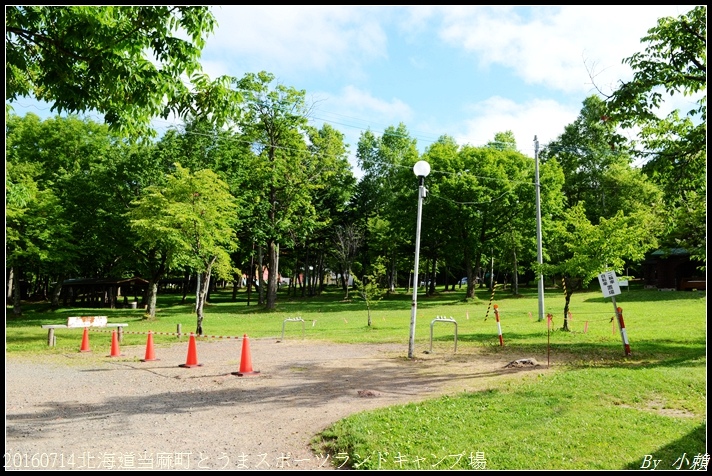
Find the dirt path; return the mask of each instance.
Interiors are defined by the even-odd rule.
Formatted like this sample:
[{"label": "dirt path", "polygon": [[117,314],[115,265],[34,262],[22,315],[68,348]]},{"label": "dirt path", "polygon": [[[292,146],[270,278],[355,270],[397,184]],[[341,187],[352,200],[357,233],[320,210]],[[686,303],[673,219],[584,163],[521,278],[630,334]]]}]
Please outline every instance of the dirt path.
[{"label": "dirt path", "polygon": [[511,360],[535,356],[513,356],[506,353],[487,357],[471,349],[438,351],[406,360],[407,349],[400,345],[335,344],[301,340],[277,342],[273,339],[250,339],[250,355],[256,376],[237,376],[243,341],[233,340],[197,341],[196,348],[199,367],[185,368],[189,347],[187,342],[154,349],[158,361],[141,362],[146,350],[143,346],[121,347],[122,357],[109,357],[110,349],[33,358],[6,356],[6,418],[5,469],[265,469],[327,470],[335,468],[330,457],[313,452],[309,445],[311,438],[335,421],[359,411],[416,401],[447,393],[488,388],[497,379],[516,377],[519,372],[546,372],[546,365],[516,369],[504,368]]}]

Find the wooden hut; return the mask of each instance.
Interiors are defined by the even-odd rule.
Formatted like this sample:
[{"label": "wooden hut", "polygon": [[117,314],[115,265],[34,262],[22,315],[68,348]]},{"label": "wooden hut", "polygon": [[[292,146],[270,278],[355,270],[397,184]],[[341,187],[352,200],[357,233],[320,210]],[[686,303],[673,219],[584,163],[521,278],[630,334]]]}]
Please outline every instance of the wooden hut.
[{"label": "wooden hut", "polygon": [[689,252],[685,248],[659,249],[651,253],[643,264],[644,280],[646,286],[664,290],[706,290],[706,283],[705,272],[698,269],[703,263],[691,259]]},{"label": "wooden hut", "polygon": [[145,302],[148,281],[139,277],[130,278],[122,278],[70,279],[63,282],[60,297],[65,306],[108,308],[129,307],[132,302]]}]

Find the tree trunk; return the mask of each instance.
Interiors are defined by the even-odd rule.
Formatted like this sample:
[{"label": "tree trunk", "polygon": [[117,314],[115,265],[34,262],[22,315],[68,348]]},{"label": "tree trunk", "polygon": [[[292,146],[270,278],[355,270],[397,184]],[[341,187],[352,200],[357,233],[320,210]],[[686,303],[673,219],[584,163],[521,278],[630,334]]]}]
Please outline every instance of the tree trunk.
[{"label": "tree trunk", "polygon": [[277,292],[277,282],[279,259],[279,244],[272,240],[270,240],[268,250],[268,270],[267,301],[266,308],[272,310],[276,308]]},{"label": "tree trunk", "polygon": [[569,310],[570,298],[573,292],[573,285],[567,285],[567,281],[565,277],[562,279],[565,289],[564,288],[565,294],[565,304],[564,311],[563,326],[562,331],[569,331],[568,322],[568,316]]},{"label": "tree trunk", "polygon": [[16,267],[16,275],[13,281],[13,316],[18,317],[22,314],[21,299],[21,275],[22,277],[21,267]]},{"label": "tree trunk", "polygon": [[390,280],[389,291],[394,294],[397,280],[397,269],[396,256],[396,252],[394,249],[391,263],[391,267]]},{"label": "tree trunk", "polygon": [[263,260],[264,258],[263,253],[263,249],[262,245],[258,245],[258,253],[257,274],[255,282],[257,283],[258,287],[258,304],[263,305],[265,302],[265,288],[263,280]]},{"label": "tree trunk", "polygon": [[185,305],[185,302],[188,290],[190,286],[191,276],[189,272],[186,272],[184,276],[184,280],[182,284],[182,298],[181,303]]},{"label": "tree trunk", "polygon": [[295,267],[293,272],[291,278],[289,285],[289,295],[295,297],[297,296],[297,284],[299,279],[298,266],[299,261],[297,259],[295,262]]},{"label": "tree trunk", "polygon": [[476,254],[475,261],[474,259],[475,272],[477,276],[477,282],[479,283],[479,287],[482,288],[485,286],[484,273],[484,267],[480,266],[482,259],[482,253],[479,249]]},{"label": "tree trunk", "polygon": [[64,274],[57,277],[57,281],[54,286],[51,293],[51,309],[54,310],[58,309],[60,305],[59,302],[63,282],[65,278]]},{"label": "tree trunk", "polygon": [[201,276],[200,283],[198,287],[196,309],[197,320],[196,335],[203,335],[204,306],[206,302],[209,288],[210,285],[211,269],[215,259],[213,259],[208,266],[206,271],[198,275]]},{"label": "tree trunk", "polygon": [[196,313],[198,312],[198,308],[200,299],[199,300],[202,279],[201,281],[201,273],[196,273],[196,277],[195,298],[195,304],[194,309]]},{"label": "tree trunk", "polygon": [[325,284],[325,272],[324,259],[324,255],[323,250],[319,256],[319,262],[318,271],[319,283],[318,294],[321,295],[324,290]]},{"label": "tree trunk", "polygon": [[343,288],[344,294],[344,300],[347,300],[349,296],[348,280],[351,271],[346,269],[342,269],[341,276],[342,290]]},{"label": "tree trunk", "polygon": [[253,285],[254,261],[254,256],[255,242],[253,241],[252,251],[250,257],[250,263],[249,270],[247,274],[247,291],[246,289],[247,295],[247,306],[251,305],[250,304],[251,297]]},{"label": "tree trunk", "polygon": [[12,304],[13,286],[13,282],[14,270],[12,267],[7,270],[6,276],[7,274],[6,302],[7,306]]},{"label": "tree trunk", "polygon": [[[476,282],[473,278],[473,260],[471,248],[466,244],[470,241],[469,232],[463,231],[462,237],[465,244],[464,249],[464,259],[466,272],[468,280],[466,294],[466,299],[471,299],[475,297],[475,286]],[[479,261],[479,256],[476,256],[475,264]]]},{"label": "tree trunk", "polygon": [[493,275],[494,265],[494,256],[492,251],[492,254],[490,262],[489,285],[489,289],[491,292],[494,288],[494,279]]},{"label": "tree trunk", "polygon": [[434,257],[431,262],[431,272],[429,278],[431,284],[426,283],[427,288],[428,290],[427,295],[431,296],[435,294],[436,278],[437,259],[438,258]]},{"label": "tree trunk", "polygon": [[305,242],[305,252],[304,271],[303,276],[304,274],[302,292],[302,298],[307,294],[307,289],[309,285],[309,250],[308,243]]},{"label": "tree trunk", "polygon": [[116,309],[116,297],[117,287],[113,286],[109,286],[108,288],[107,297],[110,310],[111,309]]},{"label": "tree trunk", "polygon": [[43,301],[47,301],[49,296],[49,288],[50,282],[49,275],[45,275],[42,281],[41,289]]},{"label": "tree trunk", "polygon": [[158,288],[158,280],[152,277],[149,281],[147,291],[147,309],[145,315],[146,318],[151,319],[155,319]]},{"label": "tree trunk", "polygon": [[513,274],[512,287],[512,291],[514,295],[518,295],[519,294],[518,289],[518,261],[517,257],[516,250],[513,250]]}]

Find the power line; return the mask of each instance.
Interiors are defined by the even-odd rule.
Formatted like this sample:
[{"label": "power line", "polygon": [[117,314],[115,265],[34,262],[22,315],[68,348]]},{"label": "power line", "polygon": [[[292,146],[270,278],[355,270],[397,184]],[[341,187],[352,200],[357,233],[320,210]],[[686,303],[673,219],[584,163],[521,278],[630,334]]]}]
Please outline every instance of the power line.
[{"label": "power line", "polygon": [[497,197],[491,199],[487,201],[475,202],[463,202],[457,201],[447,198],[440,196],[429,191],[429,196],[458,205],[486,205],[491,204],[498,201],[511,192],[509,191],[504,192]]},{"label": "power line", "polygon": [[[182,130],[184,134],[202,135],[196,131],[185,131],[185,122],[178,119],[170,120],[159,118],[155,118],[150,121],[155,126],[163,124],[164,133],[172,129]],[[358,125],[345,122],[338,122],[315,116],[308,116],[307,119],[312,122],[316,120],[321,121],[325,124],[354,128],[365,132],[369,131],[378,136],[378,133],[374,132],[370,125]],[[583,152],[596,153],[607,155],[619,155],[614,151],[599,150],[588,148],[569,148],[559,146],[548,149],[554,152],[562,152],[579,153]],[[103,118],[95,113],[66,113],[70,115],[92,119],[99,123],[104,123]],[[35,104],[27,104],[20,102],[15,102],[19,106],[25,108],[32,108],[42,111],[50,111],[52,106],[41,107]],[[328,114],[368,124],[368,121],[356,117],[343,115],[337,113],[325,112]],[[269,145],[256,141],[249,141],[233,138],[237,143],[249,143],[263,147],[270,147]],[[660,153],[657,151],[637,150],[631,154],[654,155]],[[439,170],[432,170],[431,173],[462,175],[463,171],[451,172]],[[472,178],[501,181],[502,179],[494,177],[471,175]],[[281,150],[299,152],[298,149],[280,146],[271,146]],[[490,144],[507,144],[496,140],[484,142],[480,147]],[[410,132],[400,137],[418,140],[418,136],[413,136]],[[509,180],[510,183],[533,184],[532,182]],[[345,159],[353,153],[348,150],[350,144],[343,144],[347,147]],[[439,139],[434,139],[427,137],[427,142],[431,144],[436,143]],[[381,138],[385,134],[385,130],[393,125],[384,127],[384,132],[380,134]],[[317,156],[326,156],[320,152]],[[549,148],[547,144],[542,148]],[[463,144],[477,147],[472,144]],[[63,114],[55,114],[61,117]],[[392,134],[393,130],[387,133]],[[523,153],[519,149],[517,152]]]}]

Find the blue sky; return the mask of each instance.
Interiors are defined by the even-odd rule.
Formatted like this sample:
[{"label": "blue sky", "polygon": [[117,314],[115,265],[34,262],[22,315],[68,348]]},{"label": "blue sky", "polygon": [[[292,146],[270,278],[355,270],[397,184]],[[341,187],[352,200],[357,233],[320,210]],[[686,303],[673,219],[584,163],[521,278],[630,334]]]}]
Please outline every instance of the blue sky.
[{"label": "blue sky", "polygon": [[[319,128],[326,121],[343,133],[351,151],[355,151],[360,134],[368,129],[377,134],[402,122],[422,151],[444,134],[450,135],[460,144],[482,145],[493,139],[495,133],[510,130],[515,134],[519,151],[534,157],[534,135],[542,146],[558,137],[578,115],[584,99],[599,89],[609,94],[621,80],[631,79],[631,71],[621,60],[645,48],[640,39],[664,16],[678,17],[694,6],[361,6],[213,6],[219,26],[209,38],[203,53],[203,67],[211,77],[226,74],[240,77],[247,72],[267,71],[275,75],[277,83],[305,91],[308,104],[312,105],[311,123]],[[20,116],[25,111],[48,114],[48,106],[22,100],[13,105]],[[692,99],[679,97],[667,107],[680,107],[684,112]],[[158,130],[176,125],[176,121],[154,121]],[[353,156],[354,173],[360,176]]]}]

